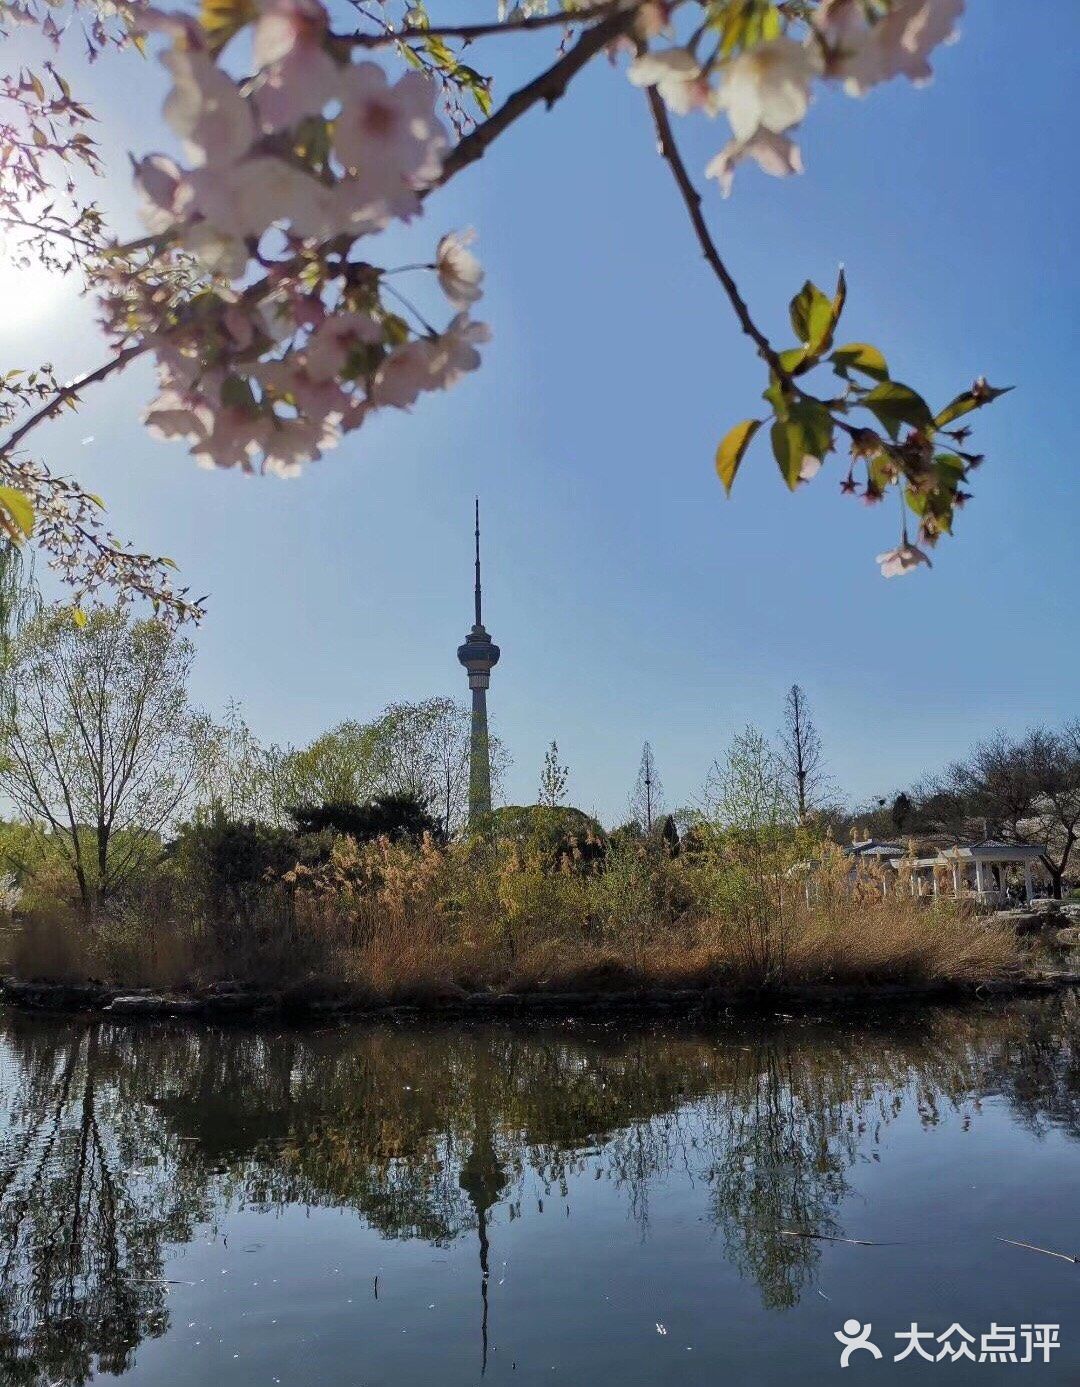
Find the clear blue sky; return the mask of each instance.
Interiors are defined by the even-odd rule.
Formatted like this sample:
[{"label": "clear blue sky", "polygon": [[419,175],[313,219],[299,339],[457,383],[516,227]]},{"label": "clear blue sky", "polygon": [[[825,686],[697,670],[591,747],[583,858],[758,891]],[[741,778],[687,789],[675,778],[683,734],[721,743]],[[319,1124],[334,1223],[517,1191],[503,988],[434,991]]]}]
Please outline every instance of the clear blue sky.
[{"label": "clear blue sky", "polygon": [[[972,1],[959,44],[938,53],[938,79],[922,91],[896,82],[860,103],[829,95],[815,105],[801,134],[807,174],[783,182],[741,169],[730,202],[710,187],[707,209],[733,270],[766,328],[783,332],[787,300],[808,275],[827,285],[843,261],[851,285],[844,338],[882,344],[895,374],[942,403],[979,373],[1017,390],[977,417],[977,445],[988,457],[954,539],[939,546],[933,571],[884,582],[872,557],[895,541],[896,508],[867,510],[837,493],[844,464],[833,458],[814,485],[789,496],[762,439],[726,502],[711,466],[717,438],[757,406],[762,374],[700,258],[653,141],[640,93],[600,62],[551,114],[535,114],[430,204],[426,219],[384,252],[388,261],[428,254],[441,231],[473,224],[488,277],[481,314],[495,330],[482,372],[407,416],[390,410],[294,482],[198,472],[181,447],[151,442],[137,420],[151,389],[150,370],[136,369],[36,436],[44,457],[106,495],[116,531],[175,558],[195,593],[209,593],[192,692],[211,710],[236,696],[261,738],[299,744],[340,719],[373,715],[387,700],[466,691],[454,651],[471,619],[471,501],[481,494],[485,534],[485,618],[504,652],[489,695],[496,726],[514,758],[508,797],[533,799],[545,744],[557,737],[575,802],[612,820],[622,816],[644,738],[652,742],[671,805],[692,800],[712,759],[745,722],[775,729],[786,687],[796,678],[809,692],[835,779],[851,798],[890,793],[996,728],[1075,715],[1080,661],[1080,496],[1074,420],[1078,270],[1069,244],[1077,219],[1074,101],[1078,72],[1074,3],[1040,0],[1038,26],[1019,0]],[[101,141],[115,150],[169,147],[159,119],[164,73],[127,55],[80,73],[79,89],[101,118]],[[4,368],[50,354],[63,372],[98,364],[88,309],[59,301],[0,329]],[[693,119],[677,127],[697,171],[726,138],[723,124]],[[477,67],[498,73],[503,96],[527,68],[499,39],[474,52]],[[102,200],[131,227],[123,162]],[[495,0],[458,1],[454,19],[486,18]],[[551,35],[532,41],[533,61],[551,58]]]}]

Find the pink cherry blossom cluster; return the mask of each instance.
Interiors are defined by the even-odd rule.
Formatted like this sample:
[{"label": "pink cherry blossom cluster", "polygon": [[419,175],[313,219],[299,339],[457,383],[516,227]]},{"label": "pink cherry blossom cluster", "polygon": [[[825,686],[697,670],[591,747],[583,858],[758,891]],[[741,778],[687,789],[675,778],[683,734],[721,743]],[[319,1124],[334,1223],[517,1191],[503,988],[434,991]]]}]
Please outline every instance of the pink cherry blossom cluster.
[{"label": "pink cherry blossom cluster", "polygon": [[[950,40],[964,8],[964,0],[895,0],[883,12],[859,0],[822,0],[802,32],[776,32],[729,56],[719,44],[711,54],[700,49],[708,28],[700,29],[691,43],[642,51],[629,67],[629,80],[637,86],[655,88],[667,107],[676,115],[698,110],[710,116],[726,113],[733,137],[707,166],[706,175],[717,179],[726,197],[730,191],[736,166],[747,157],[775,177],[802,172],[801,150],[788,133],[803,121],[811,101],[815,80],[839,82],[850,96],[862,96],[875,86],[900,75],[921,83],[933,76],[928,57],[937,46]],[[671,18],[675,5],[651,4],[650,37],[660,33],[672,34]]]},{"label": "pink cherry blossom cluster", "polygon": [[224,69],[206,31],[187,17],[152,11],[143,23],[170,40],[160,59],[173,78],[163,114],[182,144],[186,167],[164,154],[151,154],[134,165],[141,215],[153,243],[202,275],[196,288],[170,314],[128,285],[120,286],[107,309],[113,334],[148,344],[157,358],[160,390],[144,417],[154,436],[186,441],[199,464],[292,475],[381,406],[410,407],[422,392],[447,388],[478,365],[488,329],[468,315],[481,293],[482,270],[461,236],[443,236],[431,267],[457,315],[438,333],[414,312],[418,327],[386,304],[385,272],[355,256],[357,241],[419,214],[424,194],[439,181],[448,138],[435,110],[436,89],[424,74],[409,71],[394,83],[376,62],[352,62],[348,46],[334,39],[321,0],[260,0],[251,30],[255,75],[239,83]]}]

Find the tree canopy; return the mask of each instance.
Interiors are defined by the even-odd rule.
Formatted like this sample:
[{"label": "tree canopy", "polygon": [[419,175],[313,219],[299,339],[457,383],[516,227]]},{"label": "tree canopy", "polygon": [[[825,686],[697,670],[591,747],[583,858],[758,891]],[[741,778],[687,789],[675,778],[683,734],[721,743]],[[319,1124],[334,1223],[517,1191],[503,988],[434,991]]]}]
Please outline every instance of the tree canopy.
[{"label": "tree canopy", "polygon": [[[793,282],[787,335],[770,337],[745,298],[711,228],[712,209],[679,144],[680,122],[724,118],[729,130],[703,173],[726,196],[746,160],[779,177],[802,173],[797,135],[818,91],[831,86],[857,98],[892,80],[927,81],[936,49],[953,36],[965,0],[570,0],[518,4],[508,15],[450,24],[424,4],[388,3],[332,16],[319,0],[205,0],[198,15],[138,3],[105,8],[84,0],[24,0],[0,20],[38,29],[59,51],[37,71],[26,67],[0,89],[0,112],[10,177],[0,189],[0,223],[19,231],[18,256],[79,274],[100,299],[105,360],[72,381],[60,382],[46,362],[0,373],[0,527],[15,541],[31,535],[81,595],[105,585],[145,595],[169,619],[197,619],[203,604],[173,582],[170,562],[122,544],[104,528],[101,499],[23,450],[31,433],[142,356],[154,359],[158,387],[143,416],[151,435],[180,443],[202,465],[292,476],[382,410],[410,408],[477,369],[491,330],[473,315],[484,289],[484,273],[465,236],[446,232],[419,263],[387,264],[395,226],[417,219],[444,188],[535,109],[560,101],[585,68],[606,59],[638,90],[695,246],[763,369],[762,401],[717,440],[715,471],[729,492],[759,433],[767,440],[784,485],[793,490],[812,481],[830,452],[847,454],[843,491],[872,503],[898,491],[902,515],[897,544],[877,557],[887,578],[930,564],[930,548],[950,532],[982,456],[969,448],[970,415],[1004,393],[981,377],[930,403],[876,343],[844,340],[843,317],[849,289],[842,269],[832,285]],[[182,160],[147,149],[132,152],[133,177],[145,235],[121,240],[82,191],[86,179],[116,172],[119,151],[98,147],[91,114],[60,70],[70,33],[81,31],[92,58],[122,64],[129,49],[153,53],[165,70],[162,116],[183,147]],[[550,60],[496,106],[492,68],[509,47],[552,29]],[[436,325],[417,309],[407,286],[417,276],[432,277],[447,304]]]}]

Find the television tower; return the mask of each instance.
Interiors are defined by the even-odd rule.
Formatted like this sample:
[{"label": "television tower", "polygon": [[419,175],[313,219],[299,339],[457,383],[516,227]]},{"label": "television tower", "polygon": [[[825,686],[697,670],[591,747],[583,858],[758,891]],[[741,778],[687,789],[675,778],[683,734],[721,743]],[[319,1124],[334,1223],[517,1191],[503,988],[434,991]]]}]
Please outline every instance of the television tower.
[{"label": "television tower", "polygon": [[486,699],[491,670],[500,658],[500,649],[493,641],[482,623],[480,557],[479,499],[475,503],[475,551],[474,624],[465,641],[457,650],[457,658],[467,671],[472,700],[472,716],[470,749],[469,826],[476,829],[491,810],[491,787],[490,754]]}]

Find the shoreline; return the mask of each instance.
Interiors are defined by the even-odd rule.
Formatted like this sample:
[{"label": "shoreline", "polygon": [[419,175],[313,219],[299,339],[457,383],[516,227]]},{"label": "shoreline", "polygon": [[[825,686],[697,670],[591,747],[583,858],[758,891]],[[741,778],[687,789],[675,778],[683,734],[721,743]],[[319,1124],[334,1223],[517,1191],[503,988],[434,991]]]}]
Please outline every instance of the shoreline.
[{"label": "shoreline", "polygon": [[380,1019],[467,1019],[532,1015],[565,1019],[636,1015],[647,1017],[710,1017],[724,1013],[763,1014],[783,1005],[797,1011],[862,1008],[935,1002],[959,1003],[1024,996],[1048,995],[1080,985],[1080,971],[1048,971],[980,982],[939,981],[867,984],[812,984],[754,989],[730,987],[560,991],[446,992],[418,996],[376,999],[311,992],[284,992],[232,984],[214,984],[202,989],[170,992],[147,988],[119,988],[107,984],[29,981],[0,976],[0,1003],[23,1013],[58,1015],[93,1015],[116,1020],[180,1017],[196,1020],[279,1021],[315,1023]]}]

